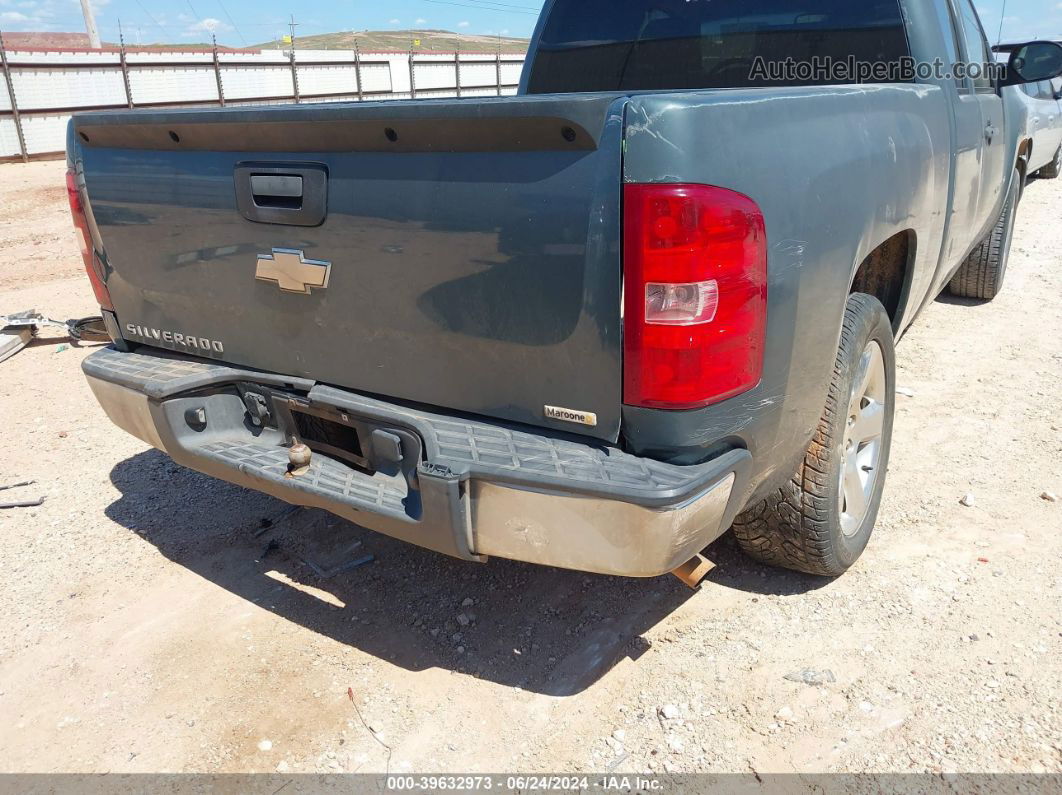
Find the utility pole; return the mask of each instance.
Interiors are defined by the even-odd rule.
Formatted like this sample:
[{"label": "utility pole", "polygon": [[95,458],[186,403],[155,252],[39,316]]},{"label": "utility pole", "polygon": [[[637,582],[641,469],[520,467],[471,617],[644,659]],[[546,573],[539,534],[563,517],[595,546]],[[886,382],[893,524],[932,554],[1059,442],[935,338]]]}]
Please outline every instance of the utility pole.
[{"label": "utility pole", "polygon": [[91,48],[96,49],[101,49],[101,42],[94,17],[94,14],[91,5],[90,0],[80,0],[84,18],[86,30],[89,38]]},{"label": "utility pole", "polygon": [[301,101],[295,55],[295,29],[297,24],[292,13],[289,25],[290,33],[290,47],[289,56],[293,90],[295,104]]},{"label": "utility pole", "polygon": [[289,25],[290,33],[291,48],[294,52],[295,44],[295,28],[300,24],[295,22],[293,14],[292,13]]}]

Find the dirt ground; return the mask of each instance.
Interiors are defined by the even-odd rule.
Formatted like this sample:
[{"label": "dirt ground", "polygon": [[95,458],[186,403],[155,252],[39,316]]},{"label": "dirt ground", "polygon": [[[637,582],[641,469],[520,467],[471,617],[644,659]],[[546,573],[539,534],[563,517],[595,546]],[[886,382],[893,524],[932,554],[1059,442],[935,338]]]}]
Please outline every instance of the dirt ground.
[{"label": "dirt ground", "polygon": [[[457,562],[370,533],[320,512],[300,511],[258,536],[261,520],[282,513],[284,504],[181,468],[110,425],[81,378],[80,363],[91,350],[44,338],[0,367],[0,485],[34,478],[36,485],[2,495],[48,496],[41,508],[0,511],[0,771],[593,772],[1062,771],[1062,503],[1042,499],[1042,492],[1062,493],[1062,241],[1062,182],[1036,181],[1023,200],[1005,292],[983,307],[944,298],[931,306],[899,347],[900,384],[914,394],[900,397],[889,481],[878,529],[863,560],[845,577],[829,581],[763,568],[743,558],[727,536],[706,552],[719,565],[698,593],[669,578],[631,582],[495,560],[482,566]],[[61,162],[0,166],[0,312],[34,308],[62,319],[96,312],[67,219]],[[355,539],[376,561],[329,579],[318,578],[306,564]],[[820,673],[820,684],[794,681],[805,668]]]}]

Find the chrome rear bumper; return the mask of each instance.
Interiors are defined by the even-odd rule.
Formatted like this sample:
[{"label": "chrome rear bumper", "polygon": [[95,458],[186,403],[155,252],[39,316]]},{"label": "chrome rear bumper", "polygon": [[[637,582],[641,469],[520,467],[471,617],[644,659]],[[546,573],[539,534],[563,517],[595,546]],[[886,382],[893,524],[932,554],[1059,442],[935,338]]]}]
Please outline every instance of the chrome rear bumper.
[{"label": "chrome rear bumper", "polygon": [[[521,431],[479,420],[461,419],[407,408],[306,381],[142,350],[128,354],[108,348],[87,358],[83,366],[92,389],[111,421],[189,468],[278,497],[290,503],[323,508],[373,530],[467,560],[481,561],[493,556],[604,574],[647,578],[669,572],[694,556],[726,529],[741,506],[736,504],[752,459],[746,450],[732,450],[706,463],[684,468],[632,456],[620,450]],[[288,472],[287,446],[298,432],[295,416],[306,411],[353,430],[361,441],[356,462],[316,450],[309,471],[294,478]],[[260,396],[268,416],[260,428],[249,419],[246,394]]]}]

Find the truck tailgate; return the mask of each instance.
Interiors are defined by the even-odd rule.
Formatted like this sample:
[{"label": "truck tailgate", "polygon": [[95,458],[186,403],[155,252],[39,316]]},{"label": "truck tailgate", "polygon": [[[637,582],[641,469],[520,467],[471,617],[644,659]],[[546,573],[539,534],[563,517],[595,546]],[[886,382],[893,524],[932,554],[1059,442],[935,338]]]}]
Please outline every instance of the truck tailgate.
[{"label": "truck tailgate", "polygon": [[[619,434],[622,379],[620,213],[624,101],[614,96],[584,96],[96,114],[75,117],[75,159],[83,169],[89,205],[104,248],[110,293],[123,335],[130,340],[402,400],[615,440]],[[596,426],[548,418],[546,406],[596,415]]]}]

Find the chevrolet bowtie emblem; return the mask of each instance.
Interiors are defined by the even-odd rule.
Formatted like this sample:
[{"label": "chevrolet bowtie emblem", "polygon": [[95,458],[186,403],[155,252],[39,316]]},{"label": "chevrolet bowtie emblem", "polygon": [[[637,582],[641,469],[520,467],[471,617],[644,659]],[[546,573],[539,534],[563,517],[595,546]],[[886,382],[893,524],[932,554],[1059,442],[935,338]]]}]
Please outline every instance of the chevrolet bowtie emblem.
[{"label": "chevrolet bowtie emblem", "polygon": [[324,289],[328,286],[331,262],[306,259],[302,250],[279,249],[273,248],[271,254],[259,254],[257,260],[256,279],[275,283],[283,292],[310,294],[311,288]]}]

